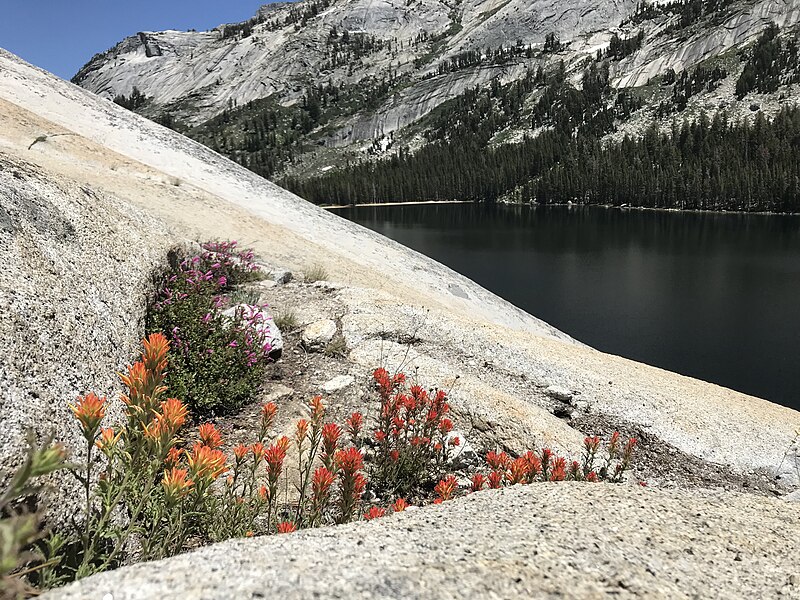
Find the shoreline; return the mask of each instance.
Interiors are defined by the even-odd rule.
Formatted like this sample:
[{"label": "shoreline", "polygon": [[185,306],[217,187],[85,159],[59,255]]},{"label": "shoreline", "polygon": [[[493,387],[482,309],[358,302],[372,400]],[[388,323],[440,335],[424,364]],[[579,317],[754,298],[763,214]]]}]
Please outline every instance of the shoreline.
[{"label": "shoreline", "polygon": [[[770,216],[800,216],[800,212],[747,211],[739,210],[682,209],[678,208],[634,206],[630,205],[620,206],[608,204],[596,204],[565,202],[544,204],[533,202],[526,203],[520,202],[506,202],[498,200],[496,204],[512,207],[544,208],[551,207],[585,208],[592,207],[628,211],[651,211],[692,214],[735,215]],[[330,210],[335,210],[364,207],[372,207],[436,205],[483,204],[485,201],[475,200],[430,200],[428,201],[392,202],[376,203],[363,203],[339,205],[318,205],[321,209]]]},{"label": "shoreline", "polygon": [[426,205],[449,204],[473,204],[478,203],[481,201],[461,200],[433,200],[431,201],[390,202],[380,203],[364,203],[340,205],[317,205],[321,208],[328,210],[345,209],[349,208],[370,207],[395,206],[414,205]]},{"label": "shoreline", "polygon": [[748,211],[738,210],[683,209],[679,208],[653,207],[637,206],[629,205],[619,206],[608,204],[584,204],[572,202],[542,204],[533,202],[529,203],[513,202],[502,202],[498,201],[498,203],[508,206],[517,206],[533,208],[555,206],[561,207],[576,208],[595,207],[600,208],[622,210],[652,211],[676,213],[695,214],[732,215],[775,216],[800,216],[799,212]]}]

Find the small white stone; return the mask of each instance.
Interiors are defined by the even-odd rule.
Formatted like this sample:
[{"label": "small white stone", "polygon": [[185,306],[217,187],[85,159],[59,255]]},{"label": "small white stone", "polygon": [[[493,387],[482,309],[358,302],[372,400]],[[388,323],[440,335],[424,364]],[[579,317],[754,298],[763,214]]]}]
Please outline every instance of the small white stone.
[{"label": "small white stone", "polygon": [[567,388],[555,385],[551,385],[544,391],[548,396],[556,400],[564,402],[571,403],[573,397],[573,393]]},{"label": "small white stone", "polygon": [[324,391],[328,393],[334,393],[350,386],[355,382],[355,378],[350,375],[339,375],[326,382],[321,386]]},{"label": "small white stone", "polygon": [[337,328],[336,324],[333,320],[327,319],[312,323],[305,328],[302,337],[302,342],[305,348],[311,351],[319,351],[324,349],[332,340],[336,334]]},{"label": "small white stone", "polygon": [[284,269],[275,269],[270,272],[270,278],[274,281],[279,284],[284,284],[288,283],[293,279],[293,275],[291,271]]}]

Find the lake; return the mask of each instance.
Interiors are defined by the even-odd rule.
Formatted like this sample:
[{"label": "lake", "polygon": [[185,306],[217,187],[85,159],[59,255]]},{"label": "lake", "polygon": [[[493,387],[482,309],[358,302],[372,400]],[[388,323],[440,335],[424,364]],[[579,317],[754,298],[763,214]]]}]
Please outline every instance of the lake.
[{"label": "lake", "polygon": [[531,207],[471,204],[440,204],[347,208],[334,211],[445,264],[529,312],[594,348],[711,382],[800,409],[800,216],[693,213],[607,209],[598,207]]}]

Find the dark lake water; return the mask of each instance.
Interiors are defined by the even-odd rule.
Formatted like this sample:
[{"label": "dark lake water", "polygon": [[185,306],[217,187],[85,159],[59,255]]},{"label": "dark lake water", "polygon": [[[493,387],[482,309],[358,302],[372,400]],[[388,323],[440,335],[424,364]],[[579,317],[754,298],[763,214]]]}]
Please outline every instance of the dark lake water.
[{"label": "dark lake water", "polygon": [[800,217],[757,215],[631,211],[586,207],[515,207],[462,204],[347,208],[335,212],[436,259],[561,330],[598,349],[711,382],[800,409]]}]

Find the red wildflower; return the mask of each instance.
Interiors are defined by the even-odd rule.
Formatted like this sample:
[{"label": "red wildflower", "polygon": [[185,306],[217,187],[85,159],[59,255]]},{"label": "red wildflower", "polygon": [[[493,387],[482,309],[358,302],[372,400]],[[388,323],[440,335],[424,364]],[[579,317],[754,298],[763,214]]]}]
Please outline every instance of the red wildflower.
[{"label": "red wildflower", "polygon": [[594,454],[598,451],[600,444],[600,439],[597,435],[592,437],[586,437],[584,440],[584,446],[587,452]]},{"label": "red wildflower", "polygon": [[476,473],[472,478],[471,492],[477,492],[482,490],[486,484],[487,480],[486,476],[481,473]]},{"label": "red wildflower", "polygon": [[506,453],[502,452],[498,453],[494,451],[487,452],[486,458],[488,465],[494,470],[504,470],[507,466],[510,461],[510,459]]},{"label": "red wildflower", "polygon": [[363,415],[358,412],[354,412],[348,420],[347,418],[346,425],[348,434],[350,437],[353,444],[355,444],[358,437],[359,436],[363,426]]},{"label": "red wildflower", "polygon": [[439,423],[438,427],[441,433],[446,434],[453,430],[453,425],[451,420],[443,417]]},{"label": "red wildflower", "polygon": [[355,473],[354,480],[353,491],[355,498],[360,500],[361,497],[366,488],[368,481],[366,477],[361,473]]},{"label": "red wildflower", "polygon": [[277,533],[282,534],[291,533],[297,530],[296,524],[292,522],[285,521],[277,524]]},{"label": "red wildflower", "polygon": [[611,458],[615,458],[619,450],[619,443],[620,433],[616,430],[612,435],[608,445],[608,452]]},{"label": "red wildflower", "polygon": [[351,447],[346,450],[337,450],[335,457],[335,462],[338,470],[339,470],[346,474],[352,474],[359,470],[363,469],[363,456],[361,452],[354,447]]},{"label": "red wildflower", "polygon": [[277,480],[281,473],[284,460],[285,460],[287,452],[283,446],[276,443],[271,446],[265,451],[264,455],[267,466],[267,472],[269,479],[273,482]]},{"label": "red wildflower", "polygon": [[439,481],[435,487],[434,490],[443,501],[452,499],[457,489],[457,481],[454,475],[450,475]]},{"label": "red wildflower", "polygon": [[528,451],[524,456],[528,464],[530,478],[532,481],[536,477],[542,473],[542,465],[541,461],[537,455],[532,451]]},{"label": "red wildflower", "polygon": [[338,425],[334,423],[327,423],[322,428],[323,453],[332,457],[336,450],[342,431]]},{"label": "red wildflower", "polygon": [[509,482],[513,484],[526,483],[529,470],[529,461],[524,457],[520,457],[510,462],[509,470],[506,476]]},{"label": "red wildflower", "polygon": [[586,477],[586,481],[591,482],[598,482],[598,476],[596,472],[592,471],[588,473]]},{"label": "red wildflower", "polygon": [[622,456],[622,460],[626,467],[630,462],[637,442],[636,438],[630,438],[627,442],[623,450]]},{"label": "red wildflower", "polygon": [[406,500],[402,498],[399,498],[393,503],[392,508],[393,512],[403,512],[409,506]]},{"label": "red wildflower", "polygon": [[488,480],[490,489],[498,489],[501,487],[503,478],[502,474],[498,471],[492,471],[489,475]]},{"label": "red wildflower", "polygon": [[325,467],[318,467],[314,472],[312,479],[312,496],[316,502],[318,499],[320,502],[328,496],[332,485],[334,481],[334,474]]},{"label": "red wildflower", "polygon": [[563,481],[566,477],[566,460],[562,457],[557,457],[553,463],[550,475],[550,481]]},{"label": "red wildflower", "polygon": [[373,506],[363,515],[364,519],[368,521],[385,516],[386,512],[384,508]]}]

